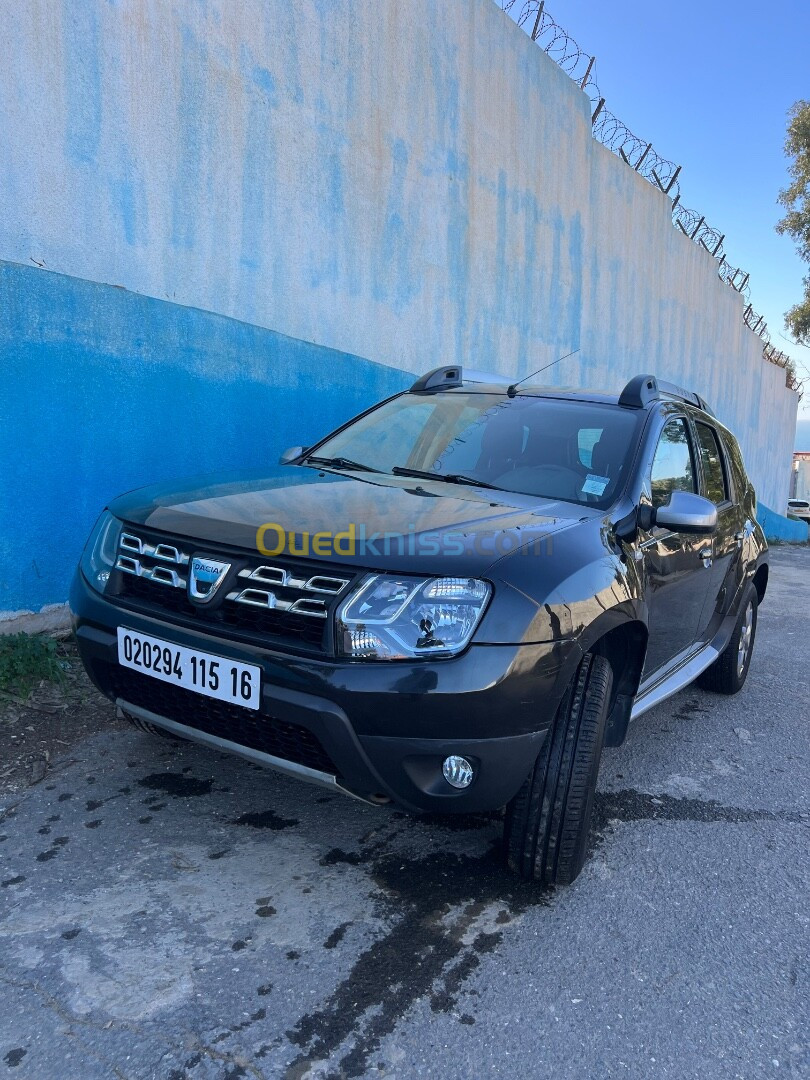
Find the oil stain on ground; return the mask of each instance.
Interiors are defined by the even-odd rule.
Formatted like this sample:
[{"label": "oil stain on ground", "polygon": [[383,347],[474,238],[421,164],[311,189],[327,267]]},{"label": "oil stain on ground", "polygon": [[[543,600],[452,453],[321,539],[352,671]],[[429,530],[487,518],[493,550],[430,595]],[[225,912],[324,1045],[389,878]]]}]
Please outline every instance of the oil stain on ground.
[{"label": "oil stain on ground", "polygon": [[260,812],[244,813],[233,820],[232,824],[240,825],[260,829],[267,829],[278,831],[299,825],[299,820],[281,817],[271,810]]},{"label": "oil stain on ground", "polygon": [[[529,907],[552,904],[555,890],[518,881],[505,867],[500,843],[496,839],[483,857],[439,851],[416,859],[390,853],[391,834],[359,852],[332,849],[320,860],[322,866],[364,866],[377,886],[377,916],[392,927],[357,958],[348,974],[319,1008],[301,1017],[286,1037],[300,1052],[285,1070],[285,1080],[298,1080],[316,1065],[319,1078],[350,1078],[365,1075],[381,1042],[415,1003],[426,998],[435,1013],[454,1011],[465,982],[502,940],[503,928]],[[805,815],[789,812],[726,807],[717,802],[624,790],[597,794],[594,810],[591,849],[598,847],[614,822],[679,821],[742,823],[760,821],[804,821]],[[329,949],[345,934],[349,924],[340,924],[324,942]],[[487,929],[475,933],[475,922],[488,908],[494,911]],[[492,825],[492,818],[453,824],[458,830]],[[473,1024],[475,1019],[465,1012],[458,1021]]]},{"label": "oil stain on ground", "polygon": [[654,795],[630,789],[614,792],[596,792],[592,828],[598,832],[612,821],[632,822],[646,820],[743,823],[759,821],[782,821],[790,823],[800,823],[808,818],[800,812],[729,807],[715,801],[665,795]]},{"label": "oil stain on ground", "polygon": [[206,795],[212,791],[213,779],[204,780],[186,776],[181,773],[166,772],[149,774],[138,781],[139,785],[151,790],[164,792],[169,795],[177,797],[189,797]]},{"label": "oil stain on ground", "polygon": [[50,848],[43,852],[38,853],[35,859],[39,862],[46,862],[56,857],[64,846],[68,844],[69,840],[69,836],[59,836],[54,839]]},{"label": "oil stain on ground", "polygon": [[[315,1064],[329,1061],[331,1069],[324,1076],[357,1077],[367,1072],[371,1056],[411,1006],[421,998],[427,998],[435,1012],[448,1012],[455,1008],[459,990],[481,962],[481,957],[497,947],[503,931],[474,933],[473,923],[492,904],[508,909],[511,916],[535,904],[548,904],[552,891],[518,881],[503,865],[499,844],[480,857],[437,852],[416,859],[388,853],[391,838],[360,854],[331,851],[322,863],[365,865],[378,888],[378,916],[393,926],[358,957],[347,976],[319,1009],[302,1017],[286,1036],[301,1052],[286,1069],[286,1080],[298,1080]],[[350,1039],[350,1044],[339,1061],[332,1066],[332,1056]],[[333,934],[346,931],[342,924]]]}]

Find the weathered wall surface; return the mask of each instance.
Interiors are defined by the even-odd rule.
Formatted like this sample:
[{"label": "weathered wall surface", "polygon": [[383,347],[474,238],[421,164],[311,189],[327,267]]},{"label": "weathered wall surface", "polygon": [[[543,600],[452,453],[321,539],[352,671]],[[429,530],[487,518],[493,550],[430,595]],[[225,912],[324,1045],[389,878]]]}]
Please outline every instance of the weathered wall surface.
[{"label": "weathered wall surface", "polygon": [[405,388],[413,379],[400,371],[207,312],[76,279],[0,262],[0,348],[3,358],[0,429],[0,608],[37,607],[64,598],[82,546],[99,513],[111,496],[155,480],[275,463],[281,449],[297,443],[307,444],[377,400]]},{"label": "weathered wall surface", "polygon": [[[588,99],[490,0],[243,0],[174,5],[167,0],[0,1],[0,260],[4,260],[0,337],[5,378],[0,385],[1,451],[26,475],[25,500],[5,470],[0,529],[0,610],[64,599],[67,576],[31,568],[31,550],[47,546],[55,513],[65,518],[58,541],[74,562],[94,509],[119,489],[200,466],[256,464],[300,437],[289,413],[306,409],[307,434],[323,429],[415,371],[453,361],[522,375],[579,346],[579,355],[549,373],[553,381],[618,387],[637,371],[650,371],[699,390],[739,435],[762,501],[781,510],[787,491],[796,401],[780,370],[762,361],[759,340],[742,326],[740,297],[718,280],[712,259],[671,227],[668,200],[591,139]],[[297,392],[313,373],[306,398]]]}]

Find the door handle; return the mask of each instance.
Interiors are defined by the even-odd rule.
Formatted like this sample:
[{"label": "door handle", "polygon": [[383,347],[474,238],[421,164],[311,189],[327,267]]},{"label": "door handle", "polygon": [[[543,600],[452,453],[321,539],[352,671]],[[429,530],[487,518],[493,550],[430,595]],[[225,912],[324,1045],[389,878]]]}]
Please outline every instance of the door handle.
[{"label": "door handle", "polygon": [[713,560],[713,551],[711,546],[698,551],[698,558],[702,561],[705,568],[711,567]]}]

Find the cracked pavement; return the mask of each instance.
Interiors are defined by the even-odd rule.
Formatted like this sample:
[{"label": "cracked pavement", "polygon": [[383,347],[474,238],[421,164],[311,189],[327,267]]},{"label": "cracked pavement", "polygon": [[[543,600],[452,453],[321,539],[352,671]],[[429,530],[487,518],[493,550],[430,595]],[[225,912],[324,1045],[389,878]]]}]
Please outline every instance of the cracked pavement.
[{"label": "cracked pavement", "polygon": [[624,747],[604,752],[590,859],[578,881],[569,889],[543,890],[516,882],[500,865],[498,817],[414,819],[389,808],[372,808],[202,748],[174,744],[116,726],[78,743],[42,784],[0,800],[0,1077],[72,1080],[269,1078],[483,1076],[690,1078],[809,1075],[808,907],[810,549],[776,548],[748,684],[736,699],[690,688],[634,723]]}]

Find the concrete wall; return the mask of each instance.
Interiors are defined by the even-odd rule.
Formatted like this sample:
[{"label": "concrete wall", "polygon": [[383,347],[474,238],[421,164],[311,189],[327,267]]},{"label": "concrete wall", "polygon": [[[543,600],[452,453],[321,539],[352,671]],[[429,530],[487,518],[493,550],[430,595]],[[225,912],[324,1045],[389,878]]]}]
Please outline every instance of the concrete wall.
[{"label": "concrete wall", "polygon": [[[262,425],[258,406],[249,432],[241,418],[247,399],[272,405],[276,387],[292,395],[302,347],[320,374],[306,404],[311,430],[327,429],[337,414],[373,400],[384,383],[378,364],[400,385],[405,373],[452,361],[522,375],[577,347],[580,355],[548,373],[552,381],[617,387],[642,369],[690,386],[705,395],[740,438],[761,499],[775,508],[785,504],[797,401],[780,370],[762,361],[760,340],[743,327],[741,298],[719,281],[712,258],[671,227],[668,200],[591,138],[588,99],[491,0],[248,0],[173,4],[168,0],[27,0],[0,0],[0,200],[0,259],[7,263],[2,285],[14,302],[0,310],[4,366],[14,377],[0,384],[0,411],[10,451],[26,445],[27,501],[40,507],[27,526],[13,513],[0,532],[0,610],[64,599],[64,570],[44,581],[30,566],[30,546],[42,551],[53,511],[67,516],[59,541],[74,560],[95,505],[121,488],[186,469],[190,461],[255,464],[284,446],[289,428]],[[110,410],[99,385],[115,391],[116,421],[128,435],[126,454],[108,456]],[[193,390],[195,409],[178,410],[177,380]],[[206,431],[211,411],[219,413],[216,443]],[[221,394],[223,364],[238,391]],[[61,500],[56,500],[52,468],[58,459]],[[206,347],[208,318],[218,327]]]},{"label": "concrete wall", "polygon": [[810,527],[807,522],[785,516],[774,512],[760,503],[758,507],[757,516],[769,542],[788,543],[807,543],[810,539]]},{"label": "concrete wall", "polygon": [[35,607],[63,599],[84,540],[102,508],[113,495],[155,480],[276,463],[280,450],[297,443],[307,444],[376,400],[405,388],[413,379],[398,370],[207,312],[32,268],[0,263],[0,346],[3,358],[0,428],[0,608]]}]

